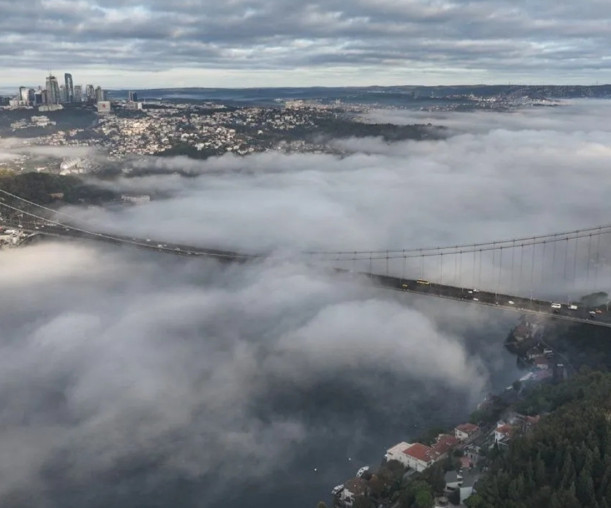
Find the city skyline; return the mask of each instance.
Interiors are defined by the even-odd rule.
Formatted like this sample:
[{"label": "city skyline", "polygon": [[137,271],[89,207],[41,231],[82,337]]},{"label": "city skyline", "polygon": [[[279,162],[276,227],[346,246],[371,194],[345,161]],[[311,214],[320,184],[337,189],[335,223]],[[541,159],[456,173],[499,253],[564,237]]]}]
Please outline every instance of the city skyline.
[{"label": "city skyline", "polygon": [[129,6],[119,1],[84,3],[73,0],[40,3],[34,12],[27,6],[0,0],[6,14],[0,22],[6,46],[0,57],[0,67],[8,78],[0,86],[4,89],[33,82],[39,74],[48,72],[49,62],[57,68],[69,68],[85,82],[103,82],[109,88],[178,87],[224,87],[472,84],[476,83],[565,84],[611,83],[611,61],[605,56],[611,37],[606,25],[611,16],[611,4],[590,0],[574,5],[526,0],[516,3],[505,0],[475,1],[434,1],[360,0],[352,3],[336,0],[322,4],[307,1],[241,0],[221,5],[155,0]]},{"label": "city skyline", "polygon": [[65,104],[87,102],[93,101],[98,102],[106,100],[107,91],[100,86],[95,87],[89,83],[83,87],[81,84],[74,85],[72,73],[65,72],[63,83],[50,71],[44,78],[44,85],[36,85],[28,86],[20,85],[17,89],[17,93],[9,88],[5,89],[0,88],[0,96],[6,96],[11,97],[9,103],[10,107],[25,107],[46,105],[47,106],[53,106]]}]

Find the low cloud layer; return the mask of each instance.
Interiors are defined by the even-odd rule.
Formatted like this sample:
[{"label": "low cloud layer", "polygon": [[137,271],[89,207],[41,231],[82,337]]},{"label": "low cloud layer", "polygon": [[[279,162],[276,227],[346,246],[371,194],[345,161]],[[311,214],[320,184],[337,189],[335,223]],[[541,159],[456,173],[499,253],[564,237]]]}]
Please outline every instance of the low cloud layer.
[{"label": "low cloud layer", "polygon": [[[96,507],[104,498],[115,507],[150,499],[154,490],[174,481],[213,482],[215,486],[190,506],[211,506],[215,496],[267,477],[292,464],[290,450],[328,437],[329,428],[321,421],[304,416],[300,399],[313,399],[320,390],[356,391],[372,416],[394,418],[397,407],[388,407],[387,386],[370,381],[381,374],[411,386],[423,383],[472,399],[479,396],[489,377],[479,356],[469,354],[461,338],[439,330],[432,320],[352,279],[332,278],[295,264],[220,267],[200,260],[186,262],[129,251],[53,243],[0,253],[0,282],[5,290],[0,297],[1,344],[0,447],[6,460],[0,461],[2,506],[62,506],[81,503]],[[319,417],[351,421],[350,412],[342,415],[322,404]],[[401,404],[427,403],[426,394],[404,394]],[[353,423],[338,433],[357,436],[363,424]],[[94,498],[98,490],[108,497]],[[90,500],[83,492],[92,488]],[[115,491],[108,483],[114,477]]]},{"label": "low cloud layer", "polygon": [[[227,156],[202,161],[142,159],[135,164],[161,173],[100,184],[120,189],[168,192],[169,197],[138,206],[110,210],[65,208],[66,212],[108,231],[250,251],[269,250],[275,254],[260,263],[225,266],[206,259],[180,258],[110,246],[54,242],[0,252],[0,321],[3,327],[0,356],[0,448],[7,459],[0,461],[0,503],[4,506],[132,506],[138,503],[153,506],[245,506],[243,493],[268,493],[277,502],[279,488],[322,496],[354,470],[331,469],[338,460],[373,451],[377,458],[394,440],[411,439],[432,422],[456,424],[491,385],[510,381],[515,374],[500,345],[516,316],[493,315],[464,304],[440,302],[377,289],[353,274],[330,274],[294,253],[306,249],[405,248],[490,240],[552,232],[605,223],[610,211],[608,167],[611,131],[601,119],[610,106],[596,102],[506,115],[480,113],[447,117],[455,135],[445,140],[386,144],[379,139],[337,140],[347,156],[266,153],[242,158]],[[190,177],[162,174],[171,169],[188,170]],[[298,506],[310,506],[318,500],[309,498]],[[457,269],[472,276],[466,263]],[[421,268],[408,265],[413,277]]]},{"label": "low cloud layer", "polygon": [[[114,188],[147,191],[170,189],[174,197],[119,211],[73,211],[81,218],[101,228],[143,237],[251,252],[321,250],[352,251],[421,248],[510,239],[607,224],[610,214],[608,166],[611,149],[611,131],[605,119],[611,111],[611,104],[601,101],[579,101],[556,108],[531,109],[513,113],[438,114],[388,111],[370,113],[369,121],[390,120],[407,123],[426,120],[449,125],[455,134],[446,140],[390,143],[375,138],[337,140],[335,145],[348,153],[344,158],[321,154],[283,154],[271,152],[241,158],[231,155],[199,162],[183,158],[143,160],[135,164],[140,168],[187,171],[193,178],[163,175],[114,182]],[[471,258],[445,266],[447,280],[456,280],[459,273],[466,282],[475,279]],[[390,266],[392,273],[419,276],[421,271],[419,259],[404,265],[399,259]],[[489,259],[482,270],[488,286],[497,284],[498,275],[490,276],[493,259]],[[571,279],[571,292],[586,290],[594,281],[585,279],[577,284]],[[584,267],[586,252],[595,246],[581,243],[580,267]],[[557,267],[546,272],[545,278],[557,278]],[[503,273],[507,273],[510,253],[505,253]],[[368,262],[348,268],[367,270]],[[430,268],[440,260],[430,259],[424,268]],[[531,274],[524,271],[523,280],[527,281]],[[386,270],[378,263],[376,271]]]}]

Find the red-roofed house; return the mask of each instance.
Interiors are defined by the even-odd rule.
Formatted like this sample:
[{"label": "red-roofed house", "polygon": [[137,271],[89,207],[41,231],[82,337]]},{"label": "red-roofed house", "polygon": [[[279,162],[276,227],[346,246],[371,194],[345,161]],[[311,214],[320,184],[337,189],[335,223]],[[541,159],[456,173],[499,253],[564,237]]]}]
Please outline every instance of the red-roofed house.
[{"label": "red-roofed house", "polygon": [[460,425],[459,425],[454,429],[455,437],[462,441],[466,441],[472,438],[476,435],[480,428],[477,425],[469,423],[465,423]]},{"label": "red-roofed house", "polygon": [[510,439],[513,434],[515,429],[512,425],[506,424],[499,422],[494,432],[494,436],[496,444],[502,443],[506,443]]},{"label": "red-roofed house", "polygon": [[409,467],[419,472],[422,471],[430,466],[434,463],[438,456],[432,448],[420,443],[415,443],[410,446],[403,452],[406,456],[408,467]]},{"label": "red-roofed house", "polygon": [[453,436],[446,434],[440,434],[436,439],[435,443],[432,447],[433,451],[437,454],[436,460],[438,460],[445,457],[450,450],[460,443],[459,439]]}]

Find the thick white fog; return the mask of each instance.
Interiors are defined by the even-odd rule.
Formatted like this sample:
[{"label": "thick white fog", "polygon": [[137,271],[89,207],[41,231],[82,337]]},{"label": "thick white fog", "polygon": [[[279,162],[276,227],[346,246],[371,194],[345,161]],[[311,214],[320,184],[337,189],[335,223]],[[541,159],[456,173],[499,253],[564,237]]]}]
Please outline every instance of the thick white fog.
[{"label": "thick white fog", "polygon": [[[396,441],[413,436],[410,427],[426,420],[425,411],[439,411],[455,402],[469,408],[489,390],[492,375],[503,364],[501,342],[472,343],[473,330],[490,337],[506,334],[513,318],[461,304],[446,304],[385,292],[349,275],[332,275],[297,258],[275,257],[259,263],[227,266],[204,260],[180,258],[92,244],[50,242],[0,253],[0,367],[0,477],[0,505],[67,506],[77,501],[86,506],[128,506],[144,492],[154,497],[169,480],[195,482],[214,477],[214,485],[183,506],[214,506],[229,492],[239,491],[251,480],[269,478],[314,444],[353,439],[354,445],[373,433],[371,422],[393,422]],[[450,126],[453,136],[441,141],[386,143],[378,139],[336,140],[348,156],[265,153],[244,158],[226,156],[201,162],[182,159],[144,159],[132,164],[142,168],[187,171],[192,177],[162,174],[103,183],[121,191],[170,194],[145,205],[119,209],[68,208],[64,211],[102,229],[132,235],[248,251],[353,250],[421,247],[500,239],[560,231],[610,222],[610,183],[611,127],[604,121],[611,104],[581,102],[557,108],[531,109],[516,113],[431,114],[390,111],[372,111],[368,121],[431,122]],[[303,468],[311,473],[314,464],[303,458]],[[326,478],[330,487],[346,478]]]},{"label": "thick white fog", "polygon": [[200,162],[183,158],[143,160],[135,164],[148,169],[179,170],[198,175],[190,179],[169,175],[121,181],[118,187],[133,190],[170,189],[173,197],[116,213],[93,208],[79,215],[97,224],[120,231],[184,241],[199,245],[217,245],[249,251],[285,248],[351,250],[424,247],[500,239],[554,232],[607,223],[610,212],[608,166],[611,153],[611,125],[605,120],[611,112],[611,103],[597,101],[581,102],[554,108],[534,108],[514,113],[428,113],[404,111],[374,111],[369,115],[372,120],[410,123],[427,121],[450,126],[455,135],[440,141],[386,143],[374,138],[340,140],[335,142],[350,153],[345,158],[321,154],[287,155],[271,152],[241,158],[229,155]]},{"label": "thick white fog", "polygon": [[[411,383],[430,384],[463,393],[473,402],[481,395],[489,376],[480,356],[468,353],[460,335],[441,331],[429,315],[382,295],[358,281],[338,278],[294,264],[221,267],[212,262],[190,261],[87,245],[50,243],[1,253],[0,276],[0,317],[3,327],[0,357],[0,422],[1,476],[0,499],[44,505],[44,493],[49,486],[43,470],[61,468],[54,473],[69,491],[130,461],[155,464],[155,476],[197,479],[214,472],[227,484],[263,478],[290,463],[289,449],[303,446],[327,429],[319,423],[310,423],[298,413],[284,414],[281,407],[260,413],[260,407],[275,404],[274,400],[312,393],[333,385],[338,379],[360,393],[370,412],[382,418],[392,412],[384,395],[385,388],[369,382],[380,373]],[[405,400],[426,402],[424,394],[405,393]],[[359,425],[350,424],[338,434],[358,433]],[[256,468],[236,467],[236,456],[242,463],[256,464]]]}]

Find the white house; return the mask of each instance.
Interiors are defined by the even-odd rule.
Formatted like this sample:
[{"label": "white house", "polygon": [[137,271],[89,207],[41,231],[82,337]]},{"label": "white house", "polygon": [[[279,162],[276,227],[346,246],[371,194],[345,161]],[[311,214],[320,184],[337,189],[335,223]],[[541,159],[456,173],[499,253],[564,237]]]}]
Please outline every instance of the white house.
[{"label": "white house", "polygon": [[387,450],[384,458],[388,461],[394,460],[399,462],[406,467],[409,467],[408,461],[407,457],[404,452],[407,449],[412,445],[406,442],[401,442]]},{"label": "white house", "polygon": [[473,437],[479,430],[478,426],[470,423],[466,423],[457,426],[454,430],[455,437],[462,441],[466,441]]},{"label": "white house", "polygon": [[508,442],[515,430],[513,426],[503,422],[499,422],[494,432],[495,443],[499,444]]},{"label": "white house", "polygon": [[431,466],[437,460],[444,456],[430,447],[420,443],[411,444],[406,442],[402,442],[387,450],[385,457],[387,461],[394,460],[398,461],[404,466],[419,472]]}]

